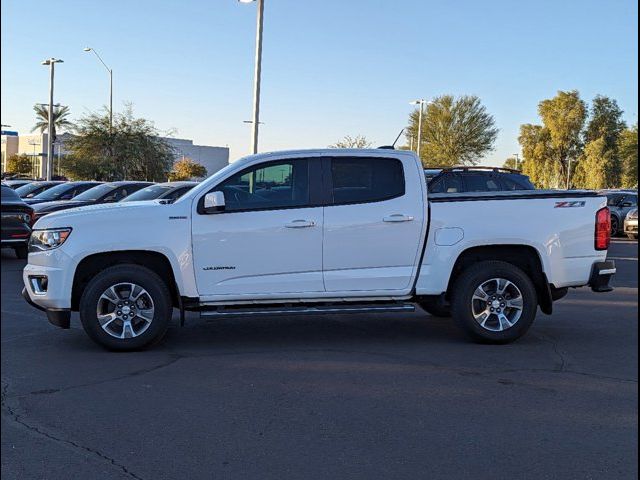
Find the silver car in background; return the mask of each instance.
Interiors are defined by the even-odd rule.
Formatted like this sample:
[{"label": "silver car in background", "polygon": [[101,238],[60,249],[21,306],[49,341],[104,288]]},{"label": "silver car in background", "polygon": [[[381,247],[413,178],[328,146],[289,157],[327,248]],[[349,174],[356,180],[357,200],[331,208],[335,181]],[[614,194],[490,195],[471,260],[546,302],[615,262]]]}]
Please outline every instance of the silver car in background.
[{"label": "silver car in background", "polygon": [[625,218],[624,223],[624,231],[627,236],[631,239],[638,239],[638,209],[636,208],[630,211],[629,211]]}]

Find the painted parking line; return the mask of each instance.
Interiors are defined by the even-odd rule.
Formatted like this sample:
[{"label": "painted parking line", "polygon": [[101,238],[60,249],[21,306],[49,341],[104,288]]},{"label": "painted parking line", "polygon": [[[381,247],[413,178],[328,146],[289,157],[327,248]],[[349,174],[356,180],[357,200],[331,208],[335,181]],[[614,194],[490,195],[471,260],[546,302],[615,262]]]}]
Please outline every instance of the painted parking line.
[{"label": "painted parking line", "polygon": [[611,260],[630,261],[638,261],[638,258],[636,257],[607,257],[607,259]]}]

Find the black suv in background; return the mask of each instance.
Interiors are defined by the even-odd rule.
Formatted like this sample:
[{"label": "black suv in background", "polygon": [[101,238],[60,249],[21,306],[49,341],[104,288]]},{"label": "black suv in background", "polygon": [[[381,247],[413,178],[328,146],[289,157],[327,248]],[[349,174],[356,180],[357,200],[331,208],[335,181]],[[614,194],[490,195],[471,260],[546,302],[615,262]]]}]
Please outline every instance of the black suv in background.
[{"label": "black suv in background", "polygon": [[527,176],[516,170],[494,167],[471,166],[469,167],[454,167],[425,169],[425,177],[427,181],[429,193],[453,193],[476,192],[493,192],[527,190],[536,189]]},{"label": "black suv in background", "polygon": [[637,190],[600,190],[600,194],[606,195],[607,199],[607,203],[611,213],[611,232],[612,236],[616,236],[622,232],[625,218],[629,212],[638,206],[638,194]]}]

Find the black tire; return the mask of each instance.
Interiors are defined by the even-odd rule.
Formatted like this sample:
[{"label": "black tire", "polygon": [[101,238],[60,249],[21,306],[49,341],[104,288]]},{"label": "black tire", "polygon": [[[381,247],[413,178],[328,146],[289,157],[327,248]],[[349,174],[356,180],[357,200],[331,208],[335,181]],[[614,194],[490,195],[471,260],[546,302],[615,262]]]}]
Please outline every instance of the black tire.
[{"label": "black tire", "polygon": [[[81,297],[79,309],[80,317],[84,330],[93,341],[110,350],[119,351],[126,351],[139,350],[152,345],[160,341],[167,331],[172,315],[173,306],[169,289],[164,281],[153,271],[142,266],[131,264],[121,264],[106,269],[93,277],[84,290]],[[105,331],[98,320],[97,308],[100,297],[111,286],[130,282],[138,285],[147,291],[154,304],[153,318],[144,332],[132,338],[116,338]]]},{"label": "black tire", "polygon": [[[452,315],[455,321],[470,338],[476,342],[501,344],[513,342],[526,333],[534,321],[537,311],[538,301],[535,286],[527,274],[512,264],[500,261],[484,261],[475,264],[462,272],[456,280],[453,286],[452,299]],[[522,297],[522,308],[520,316],[511,327],[498,331],[483,327],[475,318],[473,312],[473,297],[477,288],[495,278],[506,279],[519,289]],[[491,307],[487,302],[486,307]]]},{"label": "black tire", "polygon": [[451,317],[451,309],[449,305],[444,305],[441,301],[437,300],[430,300],[421,300],[419,303],[420,307],[432,316],[444,318]]},{"label": "black tire", "polygon": [[28,257],[28,248],[25,244],[20,246],[14,247],[14,251],[17,258],[20,259],[27,259]]},{"label": "black tire", "polygon": [[616,216],[612,215],[611,218],[611,236],[614,237],[618,235],[620,226],[620,222]]}]

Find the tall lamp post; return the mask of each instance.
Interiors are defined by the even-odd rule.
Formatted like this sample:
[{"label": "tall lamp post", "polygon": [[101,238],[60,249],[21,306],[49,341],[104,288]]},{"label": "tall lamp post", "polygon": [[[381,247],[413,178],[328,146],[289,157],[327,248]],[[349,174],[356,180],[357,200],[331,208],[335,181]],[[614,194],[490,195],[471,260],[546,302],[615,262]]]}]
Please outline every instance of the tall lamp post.
[{"label": "tall lamp post", "polygon": [[256,39],[255,65],[254,82],[254,92],[252,140],[252,153],[257,153],[258,149],[259,116],[260,104],[260,92],[261,74],[262,52],[263,25],[264,7],[264,0],[237,0],[241,3],[250,3],[257,2],[257,16]]},{"label": "tall lamp post", "polygon": [[43,61],[42,64],[50,67],[50,85],[49,100],[48,123],[48,134],[47,157],[47,172],[46,179],[50,181],[52,179],[53,159],[53,137],[52,133],[53,129],[53,109],[54,87],[54,72],[56,63],[63,63],[62,59],[57,59],[51,58]]},{"label": "tall lamp post", "polygon": [[515,163],[515,169],[518,170],[519,164],[519,153],[514,153]]},{"label": "tall lamp post", "polygon": [[423,110],[423,106],[428,103],[428,102],[423,99],[413,101],[409,103],[412,105],[419,105],[419,113],[418,132],[417,145],[416,152],[418,157],[420,158],[421,145],[422,125]]},{"label": "tall lamp post", "polygon": [[93,52],[98,59],[103,65],[109,74],[110,83],[109,96],[109,128],[111,133],[113,126],[113,70],[107,66],[98,53],[92,47],[87,47],[83,49],[86,52]]}]

